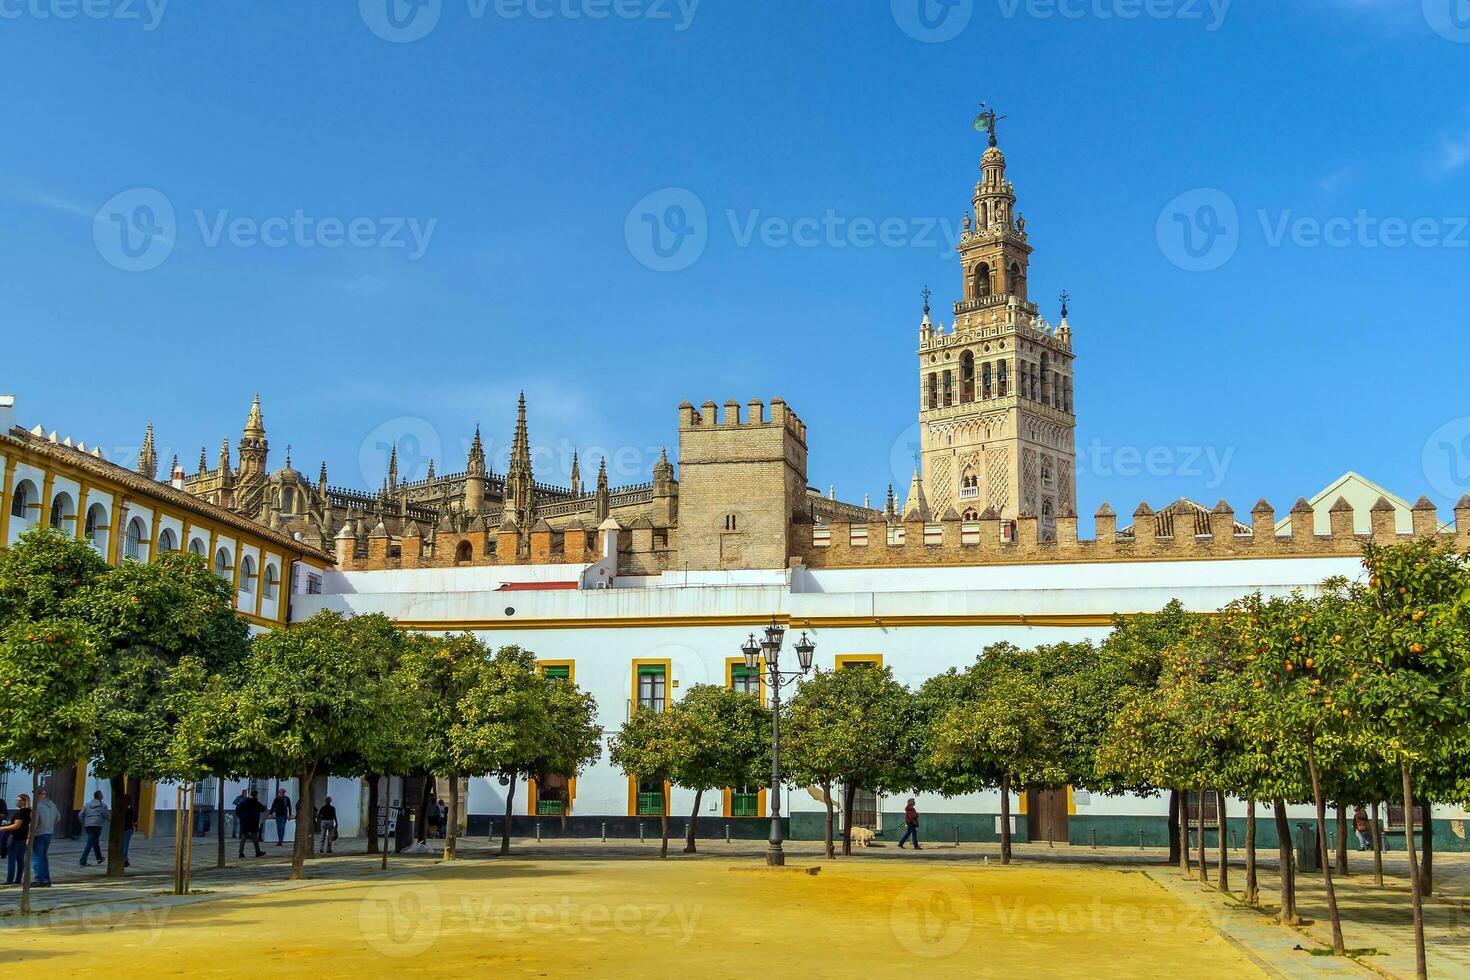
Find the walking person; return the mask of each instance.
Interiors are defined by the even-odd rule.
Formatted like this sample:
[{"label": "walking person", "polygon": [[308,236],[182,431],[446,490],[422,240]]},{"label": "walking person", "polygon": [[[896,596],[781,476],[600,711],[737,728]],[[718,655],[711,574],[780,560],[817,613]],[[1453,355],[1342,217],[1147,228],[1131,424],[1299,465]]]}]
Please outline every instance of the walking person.
[{"label": "walking person", "polygon": [[[9,832],[0,829],[0,859],[6,859],[8,852]],[[0,827],[2,827],[8,823],[8,809],[7,804],[4,798],[0,798]]]},{"label": "walking person", "polygon": [[317,819],[320,831],[320,844],[317,851],[324,853],[332,853],[333,843],[337,838],[337,829],[338,821],[336,809],[332,803],[332,798],[328,795],[317,813]]},{"label": "walking person", "polygon": [[258,791],[251,790],[236,806],[235,811],[240,826],[239,843],[239,857],[244,858],[246,840],[250,841],[254,847],[256,857],[264,856],[260,839],[260,824],[262,815],[265,811],[265,806],[258,801]]},{"label": "walking person", "polygon": [[1355,810],[1353,817],[1353,825],[1358,843],[1358,850],[1362,852],[1370,850],[1372,846],[1370,834],[1371,826],[1368,816],[1364,807],[1360,804]]},{"label": "walking person", "polygon": [[0,824],[0,831],[6,835],[9,840],[6,885],[22,884],[27,848],[27,840],[32,814],[29,795],[22,793],[17,796],[17,808],[8,814],[7,822]]},{"label": "walking person", "polygon": [[231,838],[237,838],[240,834],[240,827],[239,808],[249,797],[246,789],[242,787],[236,797],[232,802],[231,825]]},{"label": "walking person", "polygon": [[269,811],[275,822],[277,837],[276,846],[282,846],[284,842],[286,824],[292,817],[293,813],[291,801],[284,788],[278,788],[277,794],[272,803]]},{"label": "walking person", "polygon": [[912,838],[914,851],[920,849],[918,834],[919,818],[914,799],[909,797],[905,807],[904,814],[906,829],[898,845],[901,850],[907,841]]},{"label": "walking person", "polygon": [[95,852],[98,865],[103,864],[105,860],[100,844],[102,830],[110,815],[110,811],[103,799],[102,790],[97,790],[83,808],[81,814],[82,824],[86,839],[86,843],[80,862],[82,867],[87,866],[89,856]]},{"label": "walking person", "polygon": [[123,818],[124,822],[122,838],[122,852],[124,860],[124,867],[130,867],[129,856],[130,844],[136,828],[137,815],[135,806],[130,794],[123,794]]},{"label": "walking person", "polygon": [[32,864],[33,884],[38,887],[47,887],[51,885],[49,861],[49,849],[55,829],[60,820],[60,813],[54,803],[50,800],[46,788],[37,789],[37,800],[32,818],[34,822],[33,847],[31,858]]},{"label": "walking person", "polygon": [[431,797],[427,804],[425,814],[427,826],[427,830],[426,837],[431,839],[439,836],[439,826],[440,822],[439,813],[439,806],[436,798]]}]

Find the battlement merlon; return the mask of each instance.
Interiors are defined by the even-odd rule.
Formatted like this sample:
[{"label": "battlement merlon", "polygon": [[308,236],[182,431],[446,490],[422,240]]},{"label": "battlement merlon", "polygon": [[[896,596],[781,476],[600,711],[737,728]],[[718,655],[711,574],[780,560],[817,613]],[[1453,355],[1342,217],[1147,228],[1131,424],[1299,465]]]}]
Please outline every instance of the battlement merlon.
[{"label": "battlement merlon", "polygon": [[769,402],[769,418],[765,413],[766,405],[759,399],[751,399],[746,406],[746,414],[742,419],[740,402],[727,400],[721,413],[715,401],[705,401],[698,409],[688,400],[679,405],[679,428],[681,433],[733,428],[782,428],[806,446],[806,426],[781,397],[777,396]]}]

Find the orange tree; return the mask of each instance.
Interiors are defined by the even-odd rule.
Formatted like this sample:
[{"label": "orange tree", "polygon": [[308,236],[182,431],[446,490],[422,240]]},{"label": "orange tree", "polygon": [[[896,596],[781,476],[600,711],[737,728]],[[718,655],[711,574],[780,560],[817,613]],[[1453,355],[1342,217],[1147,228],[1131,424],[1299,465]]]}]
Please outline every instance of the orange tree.
[{"label": "orange tree", "polygon": [[[1358,726],[1353,711],[1360,701],[1364,682],[1348,638],[1357,629],[1358,609],[1346,580],[1328,580],[1317,597],[1309,599],[1298,592],[1290,596],[1264,599],[1258,594],[1245,600],[1237,621],[1239,641],[1246,650],[1243,676],[1260,695],[1247,721],[1253,732],[1284,747],[1299,746],[1304,755],[1319,827],[1319,840],[1325,843],[1327,783],[1340,756],[1357,748],[1350,736]],[[1321,864],[1335,954],[1346,954],[1330,860],[1321,846]]]},{"label": "orange tree", "polygon": [[1002,864],[1011,860],[1010,793],[1028,788],[1064,785],[1068,779],[1053,721],[1061,701],[1058,691],[1047,686],[1037,674],[1034,655],[1004,643],[991,646],[969,671],[970,679],[962,698],[931,723],[928,733],[929,768],[940,771],[956,770],[992,780],[1000,791]]},{"label": "orange tree", "polygon": [[[1179,782],[1159,781],[1159,771],[1148,777],[1135,767],[1114,768],[1098,755],[1112,736],[1113,720],[1138,699],[1149,697],[1158,684],[1167,650],[1189,631],[1191,616],[1177,599],[1156,613],[1116,617],[1112,631],[1099,647],[1096,658],[1072,680],[1072,696],[1083,704],[1065,714],[1060,722],[1064,730],[1075,730],[1092,745],[1084,751],[1070,750],[1068,766],[1074,770],[1073,778],[1097,793],[1150,796],[1169,791],[1169,863],[1179,862],[1184,855],[1180,837],[1182,798]],[[1128,757],[1114,754],[1111,758],[1122,764]]]},{"label": "orange tree", "polygon": [[1434,785],[1447,762],[1463,755],[1470,712],[1465,680],[1470,669],[1470,579],[1465,559],[1435,539],[1426,537],[1408,544],[1365,547],[1364,563],[1370,577],[1362,598],[1364,610],[1361,632],[1356,636],[1366,681],[1363,699],[1367,725],[1379,735],[1387,758],[1398,767],[1403,789],[1415,931],[1418,976],[1425,976],[1422,900],[1424,885],[1414,852],[1414,813],[1416,784]]}]

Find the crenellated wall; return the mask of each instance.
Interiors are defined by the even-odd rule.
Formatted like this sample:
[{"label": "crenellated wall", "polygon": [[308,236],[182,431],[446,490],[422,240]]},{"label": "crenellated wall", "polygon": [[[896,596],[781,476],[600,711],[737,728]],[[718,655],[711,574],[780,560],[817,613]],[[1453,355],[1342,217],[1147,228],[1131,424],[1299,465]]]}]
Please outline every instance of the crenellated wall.
[{"label": "crenellated wall", "polygon": [[[902,567],[930,565],[972,565],[1115,560],[1197,560],[1203,558],[1346,556],[1358,554],[1365,542],[1388,543],[1442,533],[1434,505],[1424,497],[1413,507],[1413,534],[1398,534],[1393,506],[1382,498],[1370,511],[1372,534],[1358,535],[1353,532],[1353,508],[1340,498],[1330,512],[1331,534],[1314,534],[1312,507],[1302,498],[1290,511],[1290,534],[1275,533],[1276,510],[1263,499],[1252,508],[1249,533],[1240,533],[1232,507],[1223,502],[1207,515],[1207,522],[1162,521],[1146,503],[1135,510],[1132,533],[1118,532],[1116,514],[1105,503],[1096,514],[1096,537],[1079,540],[1076,515],[1057,517],[1054,540],[1043,535],[1034,516],[1023,515],[1016,520],[1010,541],[1002,531],[1005,523],[988,511],[979,521],[963,522],[951,513],[938,522],[878,522],[856,523],[836,521],[825,527],[807,524],[795,527],[793,559],[813,568]],[[1455,506],[1455,532],[1443,535],[1460,551],[1470,551],[1470,499],[1468,495]],[[1207,524],[1209,533],[1161,535],[1158,527],[1186,526]]]}]

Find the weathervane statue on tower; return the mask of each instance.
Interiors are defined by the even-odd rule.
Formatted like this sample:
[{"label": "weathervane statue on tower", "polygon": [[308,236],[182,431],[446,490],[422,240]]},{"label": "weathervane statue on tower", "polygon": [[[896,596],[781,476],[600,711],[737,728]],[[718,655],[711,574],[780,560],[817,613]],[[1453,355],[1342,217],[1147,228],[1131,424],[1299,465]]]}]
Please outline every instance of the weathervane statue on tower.
[{"label": "weathervane statue on tower", "polygon": [[981,111],[974,121],[974,127],[977,132],[988,133],[989,147],[997,147],[998,143],[997,130],[997,123],[1007,116],[998,116],[995,108],[982,101],[980,105]]}]

